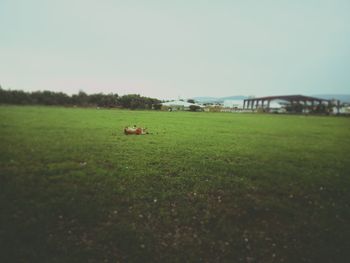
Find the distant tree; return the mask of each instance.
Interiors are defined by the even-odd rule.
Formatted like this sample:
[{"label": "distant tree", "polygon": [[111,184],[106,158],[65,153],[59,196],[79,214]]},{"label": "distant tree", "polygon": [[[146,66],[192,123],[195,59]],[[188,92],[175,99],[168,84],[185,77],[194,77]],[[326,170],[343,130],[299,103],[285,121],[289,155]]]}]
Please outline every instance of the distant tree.
[{"label": "distant tree", "polygon": [[88,102],[91,105],[102,107],[102,103],[104,95],[105,94],[99,93],[95,94],[93,94],[89,95]]},{"label": "distant tree", "polygon": [[160,110],[162,106],[162,104],[160,103],[155,103],[157,104],[153,104],[153,109],[156,110]]},{"label": "distant tree", "polygon": [[89,95],[82,91],[71,96],[61,92],[43,91],[37,91],[30,93],[19,90],[4,90],[0,85],[0,103],[11,104],[28,104],[51,105],[66,105],[89,106],[95,106],[112,108],[113,107],[120,107],[132,109],[160,109],[161,105],[159,100],[154,98],[144,97],[137,94],[131,94],[120,97],[116,94],[111,93],[106,95],[101,93]]},{"label": "distant tree", "polygon": [[3,90],[0,86],[0,103],[2,103],[6,104],[11,103],[11,96],[10,91],[6,90]]},{"label": "distant tree", "polygon": [[8,102],[6,103],[19,104],[30,104],[31,102],[31,100],[29,94],[24,92],[25,91],[17,90],[11,90],[13,91],[9,91],[8,94],[7,98]]},{"label": "distant tree", "polygon": [[190,105],[189,107],[190,111],[197,111],[201,110],[201,107],[200,107],[196,105]]},{"label": "distant tree", "polygon": [[135,109],[137,108],[139,104],[138,102],[140,98],[140,95],[134,94],[128,94],[130,95],[125,95],[120,97],[119,100],[119,104],[124,108]]},{"label": "distant tree", "polygon": [[196,102],[192,99],[188,99],[187,102],[190,103],[194,104]]},{"label": "distant tree", "polygon": [[118,105],[118,95],[116,94],[111,93],[107,95],[102,95],[102,96],[99,101],[98,100],[97,106],[101,107],[105,107],[110,108],[117,107]]},{"label": "distant tree", "polygon": [[55,94],[56,100],[55,99],[56,104],[54,105],[70,105],[71,103],[71,97],[66,94],[62,92],[59,92]]},{"label": "distant tree", "polygon": [[72,103],[75,105],[84,106],[88,106],[89,102],[89,97],[85,92],[80,90],[78,94],[76,96],[76,94],[72,96]]},{"label": "distant tree", "polygon": [[141,97],[140,95],[136,94],[128,94],[130,95],[125,95],[119,98],[119,103],[123,108],[136,109],[152,109],[152,105],[158,104],[161,102],[157,99],[156,99],[145,97]]}]

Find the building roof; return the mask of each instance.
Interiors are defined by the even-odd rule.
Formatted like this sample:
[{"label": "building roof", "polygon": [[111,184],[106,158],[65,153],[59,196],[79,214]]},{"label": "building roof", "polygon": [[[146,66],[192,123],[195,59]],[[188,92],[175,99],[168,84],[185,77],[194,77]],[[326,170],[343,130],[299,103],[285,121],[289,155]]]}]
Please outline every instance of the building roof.
[{"label": "building roof", "polygon": [[223,103],[224,107],[243,107],[243,99],[241,100],[224,100],[224,102]]},{"label": "building roof", "polygon": [[189,103],[185,101],[181,101],[177,100],[179,101],[173,101],[162,103],[163,106],[176,106],[191,107],[189,106],[193,105],[201,107],[203,106],[197,104]]},{"label": "building roof", "polygon": [[293,100],[298,101],[329,101],[325,99],[308,96],[298,95],[283,95],[281,96],[270,96],[253,98],[245,99],[245,101],[254,100],[273,100],[277,99],[291,101]]}]

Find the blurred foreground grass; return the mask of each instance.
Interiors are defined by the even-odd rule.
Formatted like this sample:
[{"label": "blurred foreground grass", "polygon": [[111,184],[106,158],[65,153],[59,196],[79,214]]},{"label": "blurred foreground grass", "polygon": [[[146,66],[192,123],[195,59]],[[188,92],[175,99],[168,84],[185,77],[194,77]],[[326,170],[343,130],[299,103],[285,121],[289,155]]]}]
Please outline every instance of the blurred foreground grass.
[{"label": "blurred foreground grass", "polygon": [[[215,113],[163,112],[64,108],[0,106],[0,113],[0,262],[307,262],[345,262],[349,259],[350,235],[350,118],[274,115]],[[123,126],[134,125],[147,127],[152,134],[145,136],[124,136]]]}]

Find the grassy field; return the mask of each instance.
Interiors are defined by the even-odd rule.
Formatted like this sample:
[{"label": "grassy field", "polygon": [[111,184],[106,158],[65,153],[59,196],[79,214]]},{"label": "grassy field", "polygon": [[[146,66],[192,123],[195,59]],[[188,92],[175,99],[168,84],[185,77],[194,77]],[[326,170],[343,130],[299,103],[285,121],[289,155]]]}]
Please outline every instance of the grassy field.
[{"label": "grassy field", "polygon": [[[0,262],[349,262],[350,251],[350,118],[218,113],[162,112],[65,108],[0,106]],[[125,125],[147,126],[151,134],[143,136],[125,136],[122,131]]]}]

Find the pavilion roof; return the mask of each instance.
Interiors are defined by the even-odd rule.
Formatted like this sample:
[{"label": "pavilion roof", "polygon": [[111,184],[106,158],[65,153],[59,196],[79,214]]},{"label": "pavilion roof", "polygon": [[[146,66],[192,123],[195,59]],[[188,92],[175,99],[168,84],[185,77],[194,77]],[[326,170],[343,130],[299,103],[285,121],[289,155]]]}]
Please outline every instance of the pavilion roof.
[{"label": "pavilion roof", "polygon": [[280,96],[272,96],[260,97],[245,99],[245,101],[254,100],[273,100],[278,99],[290,101],[294,100],[305,101],[329,101],[325,99],[308,96],[298,95],[282,95]]}]

